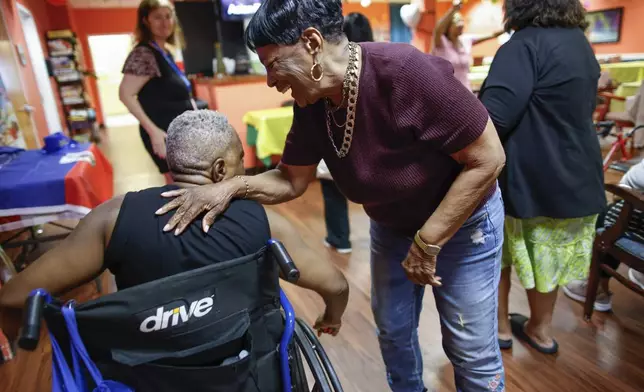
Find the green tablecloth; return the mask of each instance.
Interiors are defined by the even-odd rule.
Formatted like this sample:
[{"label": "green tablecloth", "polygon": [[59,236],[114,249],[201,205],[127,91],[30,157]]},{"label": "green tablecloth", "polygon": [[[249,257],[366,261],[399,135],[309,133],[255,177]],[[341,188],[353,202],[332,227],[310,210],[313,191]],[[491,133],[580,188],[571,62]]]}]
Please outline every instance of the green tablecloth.
[{"label": "green tablecloth", "polygon": [[[630,82],[621,84],[615,91],[615,95],[622,97],[630,97],[636,95],[643,81],[639,81],[637,82]],[[610,112],[626,112],[626,105],[625,101],[611,100]]]},{"label": "green tablecloth", "polygon": [[269,166],[271,162],[271,157],[281,155],[283,151],[287,135],[291,128],[293,117],[293,107],[280,108],[263,110],[251,111],[244,115],[243,120],[247,125],[247,145],[255,148],[257,157],[264,165]]},{"label": "green tablecloth", "polygon": [[[247,125],[247,132],[246,137],[247,141],[247,145],[256,148],[258,132],[256,128],[255,127],[251,125]],[[272,160],[270,156],[262,159],[258,157],[258,159],[262,162],[264,166],[268,167],[271,166]]]},{"label": "green tablecloth", "polygon": [[[608,71],[612,79],[619,84],[641,82],[644,80],[644,61],[634,61],[632,62],[625,62],[606,64],[601,65],[602,70]],[[475,83],[484,80],[488,73],[490,68],[489,64],[488,65],[476,66],[471,67],[469,77],[471,82]]]},{"label": "green tablecloth", "polygon": [[602,70],[608,71],[612,79],[616,82],[620,84],[634,82],[640,82],[644,80],[644,61],[636,61],[632,62],[627,62],[607,64],[602,64],[601,66]]}]

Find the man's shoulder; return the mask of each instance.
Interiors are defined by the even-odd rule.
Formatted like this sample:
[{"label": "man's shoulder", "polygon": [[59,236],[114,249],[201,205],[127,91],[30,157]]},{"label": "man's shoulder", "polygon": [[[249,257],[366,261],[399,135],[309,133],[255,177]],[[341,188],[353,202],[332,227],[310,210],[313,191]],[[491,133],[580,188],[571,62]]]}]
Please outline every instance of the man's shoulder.
[{"label": "man's shoulder", "polygon": [[[124,203],[137,205],[136,213],[148,213],[151,211],[155,211],[173,199],[161,196],[161,194],[168,191],[180,189],[174,185],[165,186],[148,188],[141,190],[128,193],[122,196]],[[251,200],[239,199],[234,199],[230,204],[228,208],[224,211],[222,215],[227,216],[240,214],[245,215],[250,215],[261,219],[266,217],[265,208],[259,203]]]},{"label": "man's shoulder", "polygon": [[228,208],[223,214],[240,214],[249,215],[259,219],[263,219],[267,220],[266,216],[266,212],[264,206],[259,203],[255,201],[242,199],[234,199],[230,204]]},{"label": "man's shoulder", "polygon": [[[235,247],[242,250],[242,255],[253,253],[265,246],[267,241],[271,238],[271,233],[270,226],[266,212],[262,204],[249,200],[234,199],[230,204],[226,210],[215,220],[208,233],[209,237],[214,238],[216,243],[221,247],[222,241],[222,236],[233,241]],[[201,230],[202,222],[198,218],[192,225],[197,225],[190,230]]]}]

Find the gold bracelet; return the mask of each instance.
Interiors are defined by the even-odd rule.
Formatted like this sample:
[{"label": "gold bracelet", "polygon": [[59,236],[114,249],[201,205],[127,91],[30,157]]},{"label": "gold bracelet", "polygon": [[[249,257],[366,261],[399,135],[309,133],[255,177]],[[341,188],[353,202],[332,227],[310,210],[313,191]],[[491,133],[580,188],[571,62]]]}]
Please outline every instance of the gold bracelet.
[{"label": "gold bracelet", "polygon": [[420,236],[420,231],[421,230],[417,231],[414,237],[414,241],[418,246],[426,255],[431,256],[437,256],[441,250],[441,247],[436,245],[427,244]]},{"label": "gold bracelet", "polygon": [[249,185],[248,183],[242,176],[238,175],[235,177],[238,178],[244,182],[245,186],[245,193],[243,197],[243,199],[246,199],[247,195],[248,197],[249,189]]}]

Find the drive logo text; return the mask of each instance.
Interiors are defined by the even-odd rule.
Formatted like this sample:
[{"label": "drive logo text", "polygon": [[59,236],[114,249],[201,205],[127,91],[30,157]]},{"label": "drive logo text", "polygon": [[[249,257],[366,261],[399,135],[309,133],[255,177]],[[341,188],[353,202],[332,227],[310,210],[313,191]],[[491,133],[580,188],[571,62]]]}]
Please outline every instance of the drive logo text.
[{"label": "drive logo text", "polygon": [[170,327],[173,327],[186,322],[192,318],[200,318],[211,312],[214,304],[213,295],[191,302],[187,309],[185,304],[166,311],[163,306],[156,309],[156,313],[146,318],[140,325],[139,330],[144,333],[163,330]]}]

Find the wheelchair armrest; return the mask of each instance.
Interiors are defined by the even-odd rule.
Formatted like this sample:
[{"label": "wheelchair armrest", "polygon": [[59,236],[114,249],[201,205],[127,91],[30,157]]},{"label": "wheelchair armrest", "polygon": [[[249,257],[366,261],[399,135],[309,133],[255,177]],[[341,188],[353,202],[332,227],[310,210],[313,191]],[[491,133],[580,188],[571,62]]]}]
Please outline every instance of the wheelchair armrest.
[{"label": "wheelchair armrest", "polygon": [[299,279],[300,275],[299,271],[296,267],[292,259],[281,242],[276,240],[271,239],[268,244],[269,248],[278,264],[281,270],[284,279],[291,283],[296,283]]},{"label": "wheelchair armrest", "polygon": [[18,342],[18,346],[25,350],[32,351],[36,349],[38,345],[40,336],[42,316],[45,304],[49,301],[49,295],[46,291],[39,289],[31,292],[25,303],[23,325]]},{"label": "wheelchair armrest", "polygon": [[614,99],[620,101],[625,101],[626,99],[626,97],[617,96],[617,95],[605,92],[602,92],[598,94],[601,97],[606,98],[610,100]]},{"label": "wheelchair armrest", "polygon": [[607,120],[603,120],[605,121],[600,121],[596,122],[596,127],[612,127],[615,125],[615,121]]},{"label": "wheelchair armrest", "polygon": [[604,138],[608,136],[615,125],[615,121],[607,120],[605,121],[599,121],[595,123],[595,124],[597,131],[597,135],[600,137]]},{"label": "wheelchair armrest", "polygon": [[606,190],[622,199],[627,203],[631,205],[635,208],[640,210],[644,210],[644,193],[632,190],[628,188],[613,184],[606,184]]},{"label": "wheelchair armrest", "polygon": [[635,126],[632,130],[628,132],[627,137],[632,137],[635,133],[635,132],[639,131],[644,130],[644,125],[637,125],[639,126]]}]

